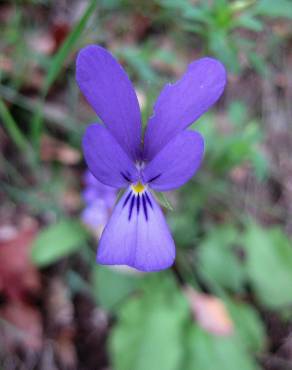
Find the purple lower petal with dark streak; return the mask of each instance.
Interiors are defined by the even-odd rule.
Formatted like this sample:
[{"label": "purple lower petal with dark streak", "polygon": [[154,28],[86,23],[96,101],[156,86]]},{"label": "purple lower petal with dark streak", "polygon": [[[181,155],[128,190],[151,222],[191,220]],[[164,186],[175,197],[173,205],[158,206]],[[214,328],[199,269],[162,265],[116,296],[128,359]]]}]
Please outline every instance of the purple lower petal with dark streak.
[{"label": "purple lower petal with dark streak", "polygon": [[110,265],[127,265],[135,268],[141,271],[157,271],[165,269],[169,267],[173,264],[175,256],[175,246],[171,235],[162,211],[149,192],[148,194],[149,202],[144,194],[139,194],[139,207],[138,204],[138,197],[133,194],[129,196],[130,188],[124,195],[116,206],[110,219],[102,234],[98,247],[97,258],[98,263]]}]

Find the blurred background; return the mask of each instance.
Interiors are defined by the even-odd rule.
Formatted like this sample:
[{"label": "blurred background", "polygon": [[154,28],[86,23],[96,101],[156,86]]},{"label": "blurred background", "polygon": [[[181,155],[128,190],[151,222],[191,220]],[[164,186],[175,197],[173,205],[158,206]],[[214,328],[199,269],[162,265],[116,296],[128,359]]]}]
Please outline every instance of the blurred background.
[{"label": "blurred background", "polygon": [[[292,370],[292,106],[292,1],[286,0],[59,0],[0,1],[0,179],[0,370],[7,370],[238,370]],[[99,183],[87,172],[80,148],[81,138],[87,124],[96,121],[94,113],[79,92],[75,80],[75,61],[77,50],[90,43],[100,44],[109,49],[121,62],[134,82],[145,123],[151,114],[153,102],[165,83],[179,79],[192,60],[207,55],[221,59],[228,71],[228,87],[217,105],[191,127],[204,134],[206,145],[205,159],[199,172],[187,185],[165,197],[159,196],[177,245],[177,258],[174,267],[161,273],[144,274],[125,268],[108,268],[94,264],[98,239],[115,203],[116,191]]]}]

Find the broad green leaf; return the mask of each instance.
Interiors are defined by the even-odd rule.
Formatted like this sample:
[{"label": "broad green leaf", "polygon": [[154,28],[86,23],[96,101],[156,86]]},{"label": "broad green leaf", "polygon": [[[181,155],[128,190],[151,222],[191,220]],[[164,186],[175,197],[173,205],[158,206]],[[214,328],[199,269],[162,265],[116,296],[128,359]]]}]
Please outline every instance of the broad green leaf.
[{"label": "broad green leaf", "polygon": [[228,288],[236,292],[242,290],[245,277],[244,268],[239,259],[233,246],[238,243],[238,230],[229,225],[223,225],[209,231],[199,246],[198,251],[198,263],[200,267],[211,279],[219,284],[223,287]]},{"label": "broad green leaf", "polygon": [[141,278],[141,276],[132,272],[115,269],[111,267],[107,267],[96,265],[93,270],[92,281],[93,285],[94,293],[97,303],[107,310],[114,310],[120,304],[133,292],[138,288]]},{"label": "broad green leaf", "polygon": [[194,221],[194,216],[188,212],[184,211],[177,211],[168,214],[167,220],[170,227],[173,235],[179,246],[189,247],[194,244],[198,234],[198,225]]},{"label": "broad green leaf", "polygon": [[260,0],[257,5],[255,11],[256,14],[264,16],[275,17],[292,18],[292,4],[291,0]]},{"label": "broad green leaf", "polygon": [[187,366],[184,367],[184,370],[192,370],[196,369],[201,370],[233,370],[237,369],[244,370],[258,370],[255,360],[249,355],[241,341],[240,337],[235,334],[229,337],[215,336],[206,332],[198,326],[192,326],[190,329],[188,339],[188,353]]},{"label": "broad green leaf", "polygon": [[145,278],[146,282],[145,289],[138,295],[125,303],[121,309],[118,321],[111,334],[110,341],[110,350],[114,370],[179,370],[184,348],[183,343],[183,330],[188,314],[188,309],[186,301],[173,282],[165,281],[161,281],[160,277],[164,276],[167,280],[171,279],[168,275],[158,274],[153,278]]},{"label": "broad green leaf", "polygon": [[276,309],[286,305],[292,305],[292,246],[291,242],[285,234],[279,228],[266,229],[254,224],[250,224],[244,237],[244,245],[246,252],[246,270],[254,291],[259,302],[272,309]]},{"label": "broad green leaf", "polygon": [[43,267],[47,266],[72,253],[77,251],[86,241],[88,234],[86,230],[79,222],[72,220],[64,220],[50,226],[39,233],[33,244],[31,257],[33,262],[38,266]]},{"label": "broad green leaf", "polygon": [[226,302],[226,304],[236,327],[237,332],[241,338],[242,342],[250,352],[257,352],[261,351],[266,343],[266,335],[263,322],[262,322],[258,313],[252,306],[247,304],[233,301]]}]

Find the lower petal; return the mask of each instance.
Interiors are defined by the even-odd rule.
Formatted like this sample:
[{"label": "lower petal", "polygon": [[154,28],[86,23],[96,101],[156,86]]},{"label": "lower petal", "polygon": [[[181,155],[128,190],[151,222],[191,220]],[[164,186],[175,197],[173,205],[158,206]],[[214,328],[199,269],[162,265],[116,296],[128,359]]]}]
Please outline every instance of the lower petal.
[{"label": "lower petal", "polygon": [[152,196],[147,190],[140,193],[136,193],[129,189],[124,195],[116,206],[108,223],[102,234],[98,249],[97,258],[98,263],[109,265],[127,265],[135,268],[141,271],[157,271],[165,269],[169,267],[173,264],[175,256],[175,245],[165,220],[164,215]]}]

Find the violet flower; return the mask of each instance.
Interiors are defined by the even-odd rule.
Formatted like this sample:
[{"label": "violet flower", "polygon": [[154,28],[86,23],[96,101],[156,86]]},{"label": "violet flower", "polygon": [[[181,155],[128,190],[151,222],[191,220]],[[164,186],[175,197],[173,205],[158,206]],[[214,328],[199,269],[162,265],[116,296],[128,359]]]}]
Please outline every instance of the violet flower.
[{"label": "violet flower", "polygon": [[150,190],[163,191],[173,190],[181,186],[193,176],[202,161],[204,149],[203,137],[197,132],[186,129],[216,102],[223,92],[226,80],[225,69],[219,61],[211,58],[203,58],[191,63],[182,78],[177,83],[165,85],[155,104],[153,116],[149,120],[142,145],[142,129],[140,109],[134,89],[125,71],[109,52],[100,46],[90,45],[81,50],[78,56],[76,78],[82,92],[103,123],[88,126],[83,139],[84,156],[90,171],[102,183],[117,188],[126,188],[125,193],[115,207],[100,239],[97,256],[97,263],[112,265],[127,265],[142,271],[157,271],[167,268],[173,264],[175,257],[175,245],[161,210]]},{"label": "violet flower", "polygon": [[90,228],[96,232],[99,236],[107,222],[109,217],[110,212],[115,204],[116,193],[116,189],[112,187],[107,186],[100,182],[87,170],[84,176],[84,182],[85,188],[82,194],[85,203],[85,207],[81,215],[83,222]]}]

